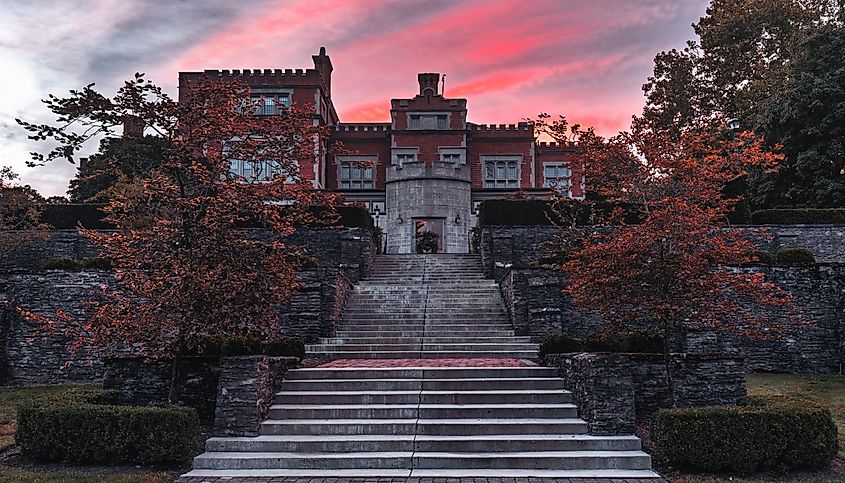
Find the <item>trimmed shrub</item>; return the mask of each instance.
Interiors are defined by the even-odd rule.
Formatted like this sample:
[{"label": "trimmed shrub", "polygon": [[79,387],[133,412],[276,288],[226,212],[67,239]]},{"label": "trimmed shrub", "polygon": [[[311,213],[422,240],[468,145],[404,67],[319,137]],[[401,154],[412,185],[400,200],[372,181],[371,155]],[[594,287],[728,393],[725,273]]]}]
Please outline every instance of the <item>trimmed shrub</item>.
[{"label": "trimmed shrub", "polygon": [[266,340],[256,336],[241,336],[239,337],[207,337],[200,339],[192,350],[188,351],[190,355],[195,355],[211,357],[229,357],[253,355],[265,355],[277,357],[305,357],[305,344],[300,338],[287,336],[271,338]]},{"label": "trimmed shrub", "polygon": [[111,261],[105,258],[99,257],[91,257],[80,260],[76,260],[68,258],[57,258],[48,260],[41,264],[41,268],[47,270],[53,269],[64,270],[79,270],[92,269],[111,270],[113,267]]},{"label": "trimmed shrub", "polygon": [[584,342],[585,351],[598,352],[642,353],[659,353],[661,354],[665,352],[665,339],[663,336],[648,332],[632,331],[621,331],[617,332],[610,332],[597,334],[587,337]]},{"label": "trimmed shrub", "polygon": [[481,203],[479,210],[479,218],[478,222],[480,226],[511,225],[519,226],[542,225],[552,225],[550,220],[557,220],[548,202],[540,200],[488,200]]},{"label": "trimmed shrub", "polygon": [[761,210],[753,212],[751,216],[751,222],[754,224],[845,224],[845,208],[809,209],[773,209]]},{"label": "trimmed shrub", "polygon": [[540,344],[539,351],[540,357],[550,354],[576,352],[608,352],[631,353],[665,353],[665,337],[648,332],[626,331],[619,332],[596,334],[582,340],[565,333],[551,334],[547,335]]},{"label": "trimmed shrub", "polygon": [[787,264],[810,264],[815,263],[815,259],[812,250],[805,248],[785,248],[778,251],[775,256],[776,263]]},{"label": "trimmed shrub", "polygon": [[290,357],[288,356],[303,358],[305,355],[305,344],[302,339],[295,337],[282,337],[278,338],[272,339],[264,343],[264,354],[276,357]]},{"label": "trimmed shrub", "polygon": [[104,221],[104,213],[99,209],[106,205],[100,204],[46,204],[42,206],[41,221],[56,229],[76,229],[78,224],[82,224],[85,228],[94,229],[114,229],[114,226]]},{"label": "trimmed shrub", "polygon": [[35,400],[19,406],[16,439],[24,456],[41,461],[58,461],[76,464],[85,463],[128,464],[161,464],[174,465],[183,463],[192,455],[198,430],[198,420],[196,410],[177,406],[161,408],[122,406],[103,404],[104,394],[90,391],[68,394],[68,396]]},{"label": "trimmed shrub", "polygon": [[653,422],[651,436],[659,452],[674,465],[708,471],[731,471],[749,473],[768,468],[782,470],[822,468],[828,466],[838,452],[837,429],[829,410],[806,401],[773,396],[744,398],[738,406],[676,409],[659,410]]},{"label": "trimmed shrub", "polygon": [[761,252],[755,253],[760,263],[772,265],[811,264],[816,263],[811,248],[798,248],[784,248],[775,253],[769,252]]},{"label": "trimmed shrub", "polygon": [[342,226],[350,227],[373,228],[373,220],[370,214],[366,208],[357,206],[338,206],[337,209],[340,219],[338,223]]},{"label": "trimmed shrub", "polygon": [[550,334],[545,337],[544,338],[539,345],[539,356],[541,358],[548,354],[579,352],[583,351],[584,346],[583,341],[564,333],[559,333],[557,334]]}]

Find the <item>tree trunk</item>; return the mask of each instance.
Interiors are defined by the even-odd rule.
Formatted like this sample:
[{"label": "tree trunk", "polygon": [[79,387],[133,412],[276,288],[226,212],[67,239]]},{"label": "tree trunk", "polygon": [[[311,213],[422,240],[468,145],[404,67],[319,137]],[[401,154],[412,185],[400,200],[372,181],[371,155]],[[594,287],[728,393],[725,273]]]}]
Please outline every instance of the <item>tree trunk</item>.
[{"label": "tree trunk", "polygon": [[674,386],[671,363],[671,347],[670,340],[672,328],[672,324],[666,323],[664,325],[664,336],[665,340],[664,345],[664,361],[666,372],[667,385],[669,394],[670,407],[675,408],[674,390]]}]

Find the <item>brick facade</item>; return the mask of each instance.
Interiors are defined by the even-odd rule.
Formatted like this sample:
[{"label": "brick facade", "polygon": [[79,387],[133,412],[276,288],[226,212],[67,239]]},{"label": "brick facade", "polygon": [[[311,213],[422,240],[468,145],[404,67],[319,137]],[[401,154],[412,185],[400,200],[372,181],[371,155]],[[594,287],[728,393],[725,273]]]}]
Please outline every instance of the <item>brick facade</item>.
[{"label": "brick facade", "polygon": [[[315,125],[335,126],[328,139],[321,140],[314,159],[300,160],[301,174],[317,188],[342,192],[350,202],[363,203],[375,214],[386,235],[388,251],[392,253],[414,252],[417,230],[433,230],[440,239],[440,251],[463,253],[469,250],[468,229],[476,223],[475,209],[481,201],[503,197],[517,190],[524,190],[534,197],[548,197],[552,191],[544,186],[546,169],[563,168],[568,195],[574,198],[584,197],[584,169],[578,146],[537,142],[532,124],[476,124],[468,121],[468,100],[442,96],[441,74],[424,72],[418,76],[419,91],[414,97],[390,99],[390,121],[375,123],[340,122],[331,98],[332,64],[324,48],[313,57],[314,69],[212,70],[179,73],[180,99],[187,95],[189,85],[203,80],[238,81],[253,88],[253,94],[289,96],[291,104],[312,113]],[[366,177],[358,170],[360,183],[342,181],[342,162],[355,167],[372,166],[371,176]],[[420,165],[412,181],[406,173],[397,174],[405,163]],[[447,203],[419,205],[419,200],[442,196]],[[457,172],[443,175],[451,167]],[[401,154],[414,156],[400,159]],[[492,168],[493,180],[488,174]]]}]

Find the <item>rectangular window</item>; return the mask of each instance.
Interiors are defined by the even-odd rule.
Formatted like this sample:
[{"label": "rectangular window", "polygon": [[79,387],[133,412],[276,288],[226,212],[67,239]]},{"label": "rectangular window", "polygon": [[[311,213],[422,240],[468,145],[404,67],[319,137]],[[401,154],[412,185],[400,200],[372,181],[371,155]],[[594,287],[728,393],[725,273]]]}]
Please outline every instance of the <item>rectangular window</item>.
[{"label": "rectangular window", "polygon": [[485,162],[485,177],[484,184],[485,188],[510,189],[514,189],[518,188],[519,182],[518,172],[519,162],[515,160],[513,161],[489,161]]},{"label": "rectangular window", "polygon": [[567,192],[571,186],[571,169],[566,164],[560,163],[554,164],[544,164],[544,182],[543,187],[548,188],[555,189],[562,192]]},{"label": "rectangular window", "polygon": [[353,161],[340,162],[340,176],[339,185],[340,189],[358,190],[363,189],[373,189],[374,185],[374,174],[373,167],[367,165],[367,162]]},{"label": "rectangular window", "polygon": [[285,107],[290,107],[291,104],[290,93],[265,94],[259,93],[255,93],[250,96],[254,111],[253,110],[254,115],[279,115]]},{"label": "rectangular window", "polygon": [[398,153],[397,155],[396,153],[397,162],[401,164],[412,163],[416,162],[416,154],[410,153]]},{"label": "rectangular window", "polygon": [[409,116],[409,129],[415,130],[419,129],[434,130],[444,130],[448,129],[448,115],[444,114],[414,114]]}]

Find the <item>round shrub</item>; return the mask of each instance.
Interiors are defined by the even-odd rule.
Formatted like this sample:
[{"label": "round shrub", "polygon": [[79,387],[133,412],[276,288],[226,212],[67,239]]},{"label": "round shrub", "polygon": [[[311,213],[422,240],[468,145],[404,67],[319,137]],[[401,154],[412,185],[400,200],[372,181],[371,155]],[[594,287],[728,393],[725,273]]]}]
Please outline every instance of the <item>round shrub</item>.
[{"label": "round shrub", "polygon": [[653,422],[651,435],[658,451],[674,465],[708,471],[729,471],[747,473],[769,468],[782,470],[822,468],[828,466],[838,452],[837,429],[829,410],[805,401],[798,401],[780,397],[753,397],[742,400],[739,405],[731,407],[668,409],[658,411]]}]

